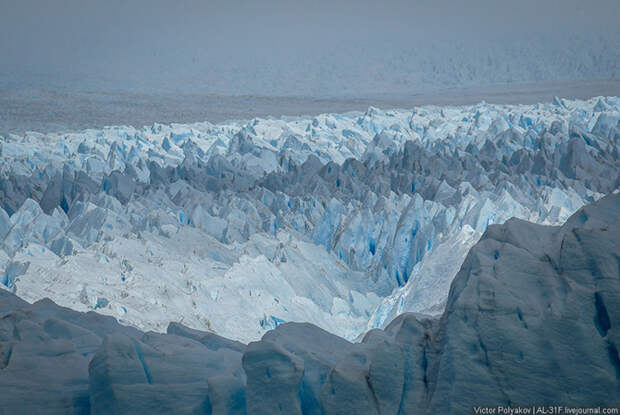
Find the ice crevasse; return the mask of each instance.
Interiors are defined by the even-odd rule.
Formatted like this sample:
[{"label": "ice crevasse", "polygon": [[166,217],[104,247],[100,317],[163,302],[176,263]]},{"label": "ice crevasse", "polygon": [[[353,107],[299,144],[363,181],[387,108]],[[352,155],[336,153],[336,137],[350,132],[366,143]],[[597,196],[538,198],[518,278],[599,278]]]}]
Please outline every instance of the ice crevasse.
[{"label": "ice crevasse", "polygon": [[583,101],[561,99],[534,105],[479,105],[454,107],[419,107],[412,110],[382,110],[371,107],[367,112],[219,123],[155,125],[141,128],[119,126],[64,134],[27,133],[0,138],[0,284],[29,302],[45,298],[79,311],[95,310],[143,330],[165,331],[171,321],[248,343],[286,322],[308,322],[352,341],[370,329],[385,326],[397,315],[409,311],[439,316],[446,306],[450,284],[469,250],[489,226],[514,217],[545,225],[559,225],[581,207],[619,188],[620,100],[611,96]]}]

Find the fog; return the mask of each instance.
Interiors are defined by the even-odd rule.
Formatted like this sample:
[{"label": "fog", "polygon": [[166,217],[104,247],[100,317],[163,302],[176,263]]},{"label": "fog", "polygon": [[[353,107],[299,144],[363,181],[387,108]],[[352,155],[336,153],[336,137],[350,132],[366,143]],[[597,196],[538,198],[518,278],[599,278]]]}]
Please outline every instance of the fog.
[{"label": "fog", "polygon": [[0,0],[0,88],[63,88],[76,90],[276,95],[352,96],[397,92],[409,93],[430,88],[481,83],[534,82],[554,79],[619,77],[618,61],[620,2],[616,0],[582,1],[570,0],[474,1],[310,1],[304,2],[272,0],[260,1],[124,0]]}]

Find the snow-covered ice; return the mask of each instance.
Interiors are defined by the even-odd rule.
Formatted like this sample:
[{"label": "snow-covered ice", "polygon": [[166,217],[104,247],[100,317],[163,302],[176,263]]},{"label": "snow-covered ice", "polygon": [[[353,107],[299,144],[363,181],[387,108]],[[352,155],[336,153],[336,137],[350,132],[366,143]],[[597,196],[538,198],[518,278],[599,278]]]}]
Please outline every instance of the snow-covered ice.
[{"label": "snow-covered ice", "polygon": [[48,297],[60,304],[81,311],[94,310],[144,330],[164,331],[171,320],[245,342],[255,340],[284,322],[304,321],[353,340],[369,329],[384,326],[400,312],[442,313],[450,284],[468,251],[488,226],[515,217],[542,224],[562,224],[574,211],[619,187],[620,98],[602,97],[583,101],[561,99],[534,105],[425,106],[409,110],[380,110],[372,108],[365,112],[239,122],[156,125],[140,128],[118,126],[65,134],[28,133],[0,138],[0,283],[29,302]]},{"label": "snow-covered ice", "polygon": [[259,341],[245,344],[171,322],[166,333],[142,332],[95,312],[81,313],[59,306],[46,299],[30,304],[0,289],[0,410],[8,413],[177,414],[249,415],[294,414],[461,414],[482,403],[507,407],[520,405],[613,406],[620,399],[618,341],[620,230],[620,194],[611,194],[577,211],[561,226],[544,226],[512,218],[502,225],[491,225],[467,255],[452,284],[442,318],[431,318],[415,313],[402,313],[382,329],[370,330],[360,342],[353,343],[308,323],[284,323],[265,333]]}]

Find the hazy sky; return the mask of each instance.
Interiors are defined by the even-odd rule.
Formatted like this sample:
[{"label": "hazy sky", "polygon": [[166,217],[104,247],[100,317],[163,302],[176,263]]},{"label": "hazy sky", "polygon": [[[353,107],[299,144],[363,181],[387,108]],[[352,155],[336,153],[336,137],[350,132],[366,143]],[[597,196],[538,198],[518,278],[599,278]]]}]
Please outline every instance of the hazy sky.
[{"label": "hazy sky", "polygon": [[[0,0],[0,88],[46,87],[100,90],[209,92],[227,94],[301,95],[306,94],[331,95],[390,91],[400,89],[412,91],[434,82],[449,82],[453,71],[460,71],[454,83],[477,82],[492,77],[491,81],[567,78],[590,74],[594,77],[618,73],[617,65],[620,10],[620,0],[526,0],[512,1],[488,0],[305,1],[265,0],[261,1],[129,0]],[[525,60],[520,69],[518,59]]]}]

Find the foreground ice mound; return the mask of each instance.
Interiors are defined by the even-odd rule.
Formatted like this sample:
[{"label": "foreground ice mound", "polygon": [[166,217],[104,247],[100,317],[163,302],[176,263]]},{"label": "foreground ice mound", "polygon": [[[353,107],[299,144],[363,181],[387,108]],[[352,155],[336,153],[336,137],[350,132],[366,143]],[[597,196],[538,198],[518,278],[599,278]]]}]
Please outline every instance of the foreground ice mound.
[{"label": "foreground ice mound", "polygon": [[610,97],[581,101],[555,99],[553,103],[521,106],[479,104],[467,107],[432,107],[387,111],[371,108],[366,113],[328,114],[310,118],[266,119],[218,124],[160,125],[142,128],[114,127],[68,134],[9,136],[0,140],[0,283],[29,302],[47,297],[79,311],[97,310],[136,327],[163,332],[171,320],[246,342],[257,339],[283,322],[306,321],[351,340],[373,327],[383,327],[401,312],[442,313],[450,284],[467,252],[489,225],[515,217],[546,224],[560,224],[576,209],[619,187],[620,99]]},{"label": "foreground ice mound", "polygon": [[361,343],[352,343],[308,323],[285,323],[266,333],[261,340],[247,345],[171,323],[166,334],[139,331],[119,325],[111,318],[91,312],[85,314],[62,308],[46,299],[31,305],[0,289],[0,413],[80,414],[133,414],[143,412],[154,414],[360,414],[469,413],[473,405],[615,405],[620,397],[620,334],[620,194],[613,194],[576,212],[562,227],[542,226],[513,218],[503,225],[491,225],[468,254],[450,289],[446,309],[439,320],[405,312],[385,327],[368,332]]}]

